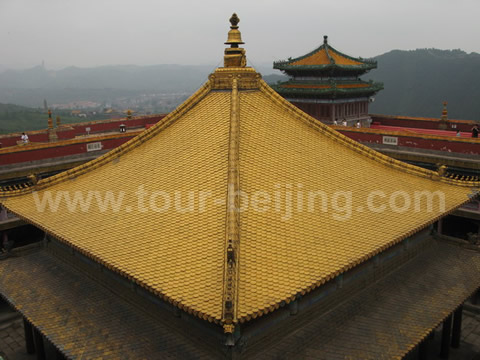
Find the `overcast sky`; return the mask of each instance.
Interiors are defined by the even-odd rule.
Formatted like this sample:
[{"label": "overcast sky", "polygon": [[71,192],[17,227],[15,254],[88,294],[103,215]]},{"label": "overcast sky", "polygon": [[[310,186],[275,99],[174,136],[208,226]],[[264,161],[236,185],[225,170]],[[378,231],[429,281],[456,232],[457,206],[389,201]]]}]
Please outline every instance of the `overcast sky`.
[{"label": "overcast sky", "polygon": [[302,55],[312,50],[322,43],[324,33],[328,35],[330,43],[339,50],[353,56],[371,57],[396,49],[411,49],[431,47],[443,49],[462,49],[468,52],[480,52],[479,0],[362,0],[323,1],[319,0],[247,0],[237,1],[215,0],[179,0],[173,1],[151,0],[0,0],[0,66],[20,68],[38,65],[44,60],[47,68],[56,68],[73,65],[83,67],[113,64],[218,64],[222,61],[224,45],[229,27],[228,18],[235,11],[241,20],[240,28],[250,64],[261,64]]}]

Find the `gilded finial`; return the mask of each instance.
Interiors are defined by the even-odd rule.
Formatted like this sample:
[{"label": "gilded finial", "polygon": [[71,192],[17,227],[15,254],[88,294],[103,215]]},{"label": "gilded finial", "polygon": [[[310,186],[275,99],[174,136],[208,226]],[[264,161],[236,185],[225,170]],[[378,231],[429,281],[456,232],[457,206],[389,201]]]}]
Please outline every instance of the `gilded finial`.
[{"label": "gilded finial", "polygon": [[38,183],[38,179],[36,175],[37,174],[32,174],[28,175],[28,178],[30,182],[34,185],[36,185]]},{"label": "gilded finial", "polygon": [[440,180],[443,177],[448,177],[449,175],[447,172],[447,168],[446,166],[439,163],[437,165],[436,163],[437,169],[437,171],[433,173],[432,179],[436,180]]},{"label": "gilded finial", "polygon": [[48,109],[48,128],[51,129],[53,128],[53,124],[52,115],[51,109]]},{"label": "gilded finial", "polygon": [[231,16],[230,21],[231,25],[228,34],[228,38],[225,44],[230,46],[230,48],[225,49],[224,63],[224,67],[246,67],[246,62],[245,49],[239,47],[239,45],[244,44],[241,38],[241,34],[238,28],[238,23],[241,21],[235,13]]},{"label": "gilded finial", "polygon": [[229,20],[233,28],[234,27],[239,27],[237,26],[240,20],[237,15],[236,13],[233,13],[230,19]]},{"label": "gilded finial", "polygon": [[441,119],[443,120],[447,120],[448,119],[447,102],[448,101],[444,101],[443,103],[443,107]]}]

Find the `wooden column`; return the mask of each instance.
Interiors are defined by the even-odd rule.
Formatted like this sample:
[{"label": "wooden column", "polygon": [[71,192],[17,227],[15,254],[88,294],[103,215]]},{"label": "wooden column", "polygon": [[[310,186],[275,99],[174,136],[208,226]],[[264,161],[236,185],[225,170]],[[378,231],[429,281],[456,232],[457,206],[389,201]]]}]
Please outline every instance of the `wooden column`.
[{"label": "wooden column", "polygon": [[67,360],[67,358],[57,349],[55,349],[55,360]]},{"label": "wooden column", "polygon": [[463,309],[463,304],[461,304],[454,313],[453,321],[452,336],[451,346],[454,348],[459,348],[460,344],[461,332],[462,321]]},{"label": "wooden column", "polygon": [[331,112],[331,119],[332,123],[334,122],[336,114],[335,116],[335,105],[333,102],[330,106]]},{"label": "wooden column", "polygon": [[[5,231],[0,231],[0,249],[7,246],[8,238],[7,232]],[[4,221],[8,219],[6,208],[5,208],[0,205],[0,221]]]},{"label": "wooden column", "polygon": [[452,324],[452,315],[450,315],[444,320],[442,330],[441,346],[440,357],[443,359],[447,359],[449,358],[450,346],[450,340]]},{"label": "wooden column", "polygon": [[427,360],[428,358],[428,337],[427,337],[419,344],[418,353],[418,359],[421,360]]},{"label": "wooden column", "polygon": [[25,336],[26,350],[28,354],[32,354],[35,353],[35,348],[33,332],[33,326],[24,318],[23,317],[24,330]]},{"label": "wooden column", "polygon": [[36,353],[36,356],[37,360],[46,360],[46,357],[42,334],[34,327],[33,330]]}]

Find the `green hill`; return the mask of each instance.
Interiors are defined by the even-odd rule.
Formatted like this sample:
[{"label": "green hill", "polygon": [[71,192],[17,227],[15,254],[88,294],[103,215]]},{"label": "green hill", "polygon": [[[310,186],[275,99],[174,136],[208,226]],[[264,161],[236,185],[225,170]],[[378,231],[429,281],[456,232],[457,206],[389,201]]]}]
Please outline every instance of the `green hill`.
[{"label": "green hill", "polygon": [[363,76],[363,78],[383,82],[385,87],[376,97],[375,101],[370,108],[372,113],[412,116],[440,117],[442,109],[442,101],[448,101],[449,118],[476,120],[480,120],[480,108],[477,103],[480,96],[480,54],[474,53],[468,54],[460,50],[419,49],[411,51],[395,50],[376,57],[378,68]]},{"label": "green hill", "polygon": [[[380,91],[371,105],[371,112],[398,115],[437,117],[441,115],[443,101],[448,101],[449,118],[480,120],[480,107],[476,105],[480,95],[480,54],[474,53],[468,54],[460,50],[419,49],[411,51],[394,50],[376,57],[378,68],[361,77],[366,80],[370,79],[384,83],[384,90]],[[37,107],[43,105],[43,99],[47,99],[49,104],[64,103],[75,101],[92,101],[100,103],[111,103],[120,98],[129,98],[143,96],[142,94],[175,93],[191,93],[203,83],[214,66],[157,65],[153,66],[132,66],[106,66],[94,68],[81,68],[71,67],[56,71],[51,71],[39,66],[28,70],[6,71],[0,74],[0,103],[13,103],[26,106]],[[256,69],[264,75],[265,80],[271,83],[284,79],[277,71],[275,75],[271,65],[262,64]],[[18,126],[23,126],[23,118],[30,116],[21,112],[15,120]],[[9,129],[0,118],[0,129]],[[31,122],[39,118],[32,115]]]},{"label": "green hill", "polygon": [[[47,128],[47,122],[48,116],[44,110],[31,108],[10,104],[0,104],[0,133],[5,133],[36,130]],[[79,118],[70,116],[70,111],[55,111],[55,116],[60,116],[62,123],[80,122]]]}]

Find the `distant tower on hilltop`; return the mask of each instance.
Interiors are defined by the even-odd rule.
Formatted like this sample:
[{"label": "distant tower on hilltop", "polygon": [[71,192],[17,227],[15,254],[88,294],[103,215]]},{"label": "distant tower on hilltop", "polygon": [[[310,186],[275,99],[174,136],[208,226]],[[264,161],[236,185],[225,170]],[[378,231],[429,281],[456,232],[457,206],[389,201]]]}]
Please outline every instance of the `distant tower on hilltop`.
[{"label": "distant tower on hilltop", "polygon": [[374,94],[383,89],[383,84],[363,81],[358,77],[368,71],[377,67],[376,61],[350,57],[338,51],[328,44],[328,37],[324,36],[323,44],[312,52],[297,58],[274,62],[273,68],[281,70],[291,77],[288,81],[272,86],[279,94],[310,115],[326,123],[330,123],[346,121],[350,126],[360,121],[363,126],[368,126],[371,120],[368,114],[368,106]]},{"label": "distant tower on hilltop", "polygon": [[446,130],[448,127],[448,118],[447,101],[444,101],[443,104],[443,108],[441,117],[439,123],[438,128],[442,130]]}]

